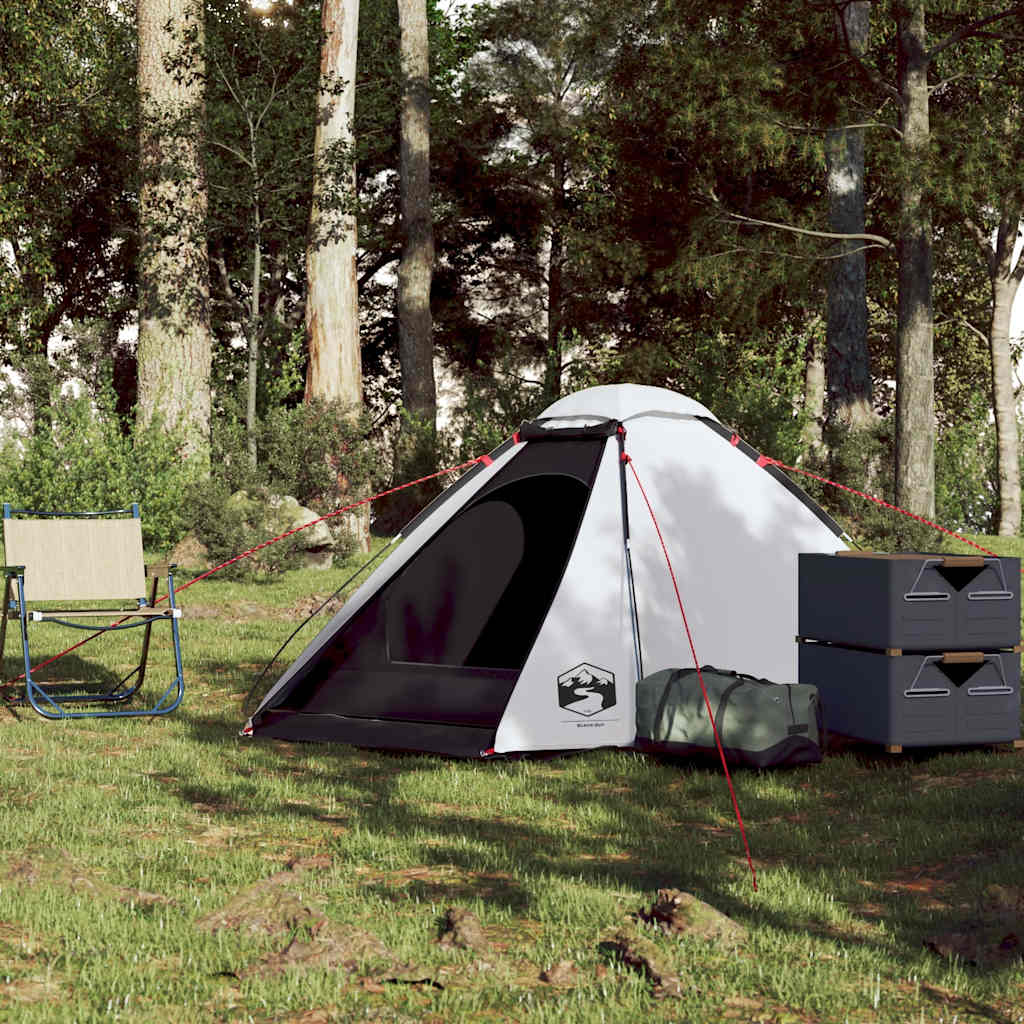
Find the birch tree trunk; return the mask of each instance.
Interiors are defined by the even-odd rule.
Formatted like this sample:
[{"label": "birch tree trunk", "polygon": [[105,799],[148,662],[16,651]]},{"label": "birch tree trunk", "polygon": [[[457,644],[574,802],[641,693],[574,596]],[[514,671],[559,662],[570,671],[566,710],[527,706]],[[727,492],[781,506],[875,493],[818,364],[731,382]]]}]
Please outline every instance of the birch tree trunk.
[{"label": "birch tree trunk", "polygon": [[992,371],[992,392],[996,431],[1000,505],[998,533],[1002,536],[1017,536],[1021,525],[1021,494],[1019,442],[1010,340],[1010,323],[1013,304],[1024,275],[1024,253],[1013,260],[1017,240],[1024,228],[1024,219],[1018,214],[1005,214],[1000,220],[994,247],[987,246],[993,301],[989,333]]},{"label": "birch tree trunk", "polygon": [[916,514],[934,519],[935,497],[934,452],[935,441],[932,278],[932,226],[930,213],[923,196],[928,171],[929,119],[928,66],[924,1],[915,0],[897,9],[898,65],[901,122],[902,178],[900,194],[898,332],[896,412],[896,503]]},{"label": "birch tree trunk", "polygon": [[358,415],[363,399],[356,270],[357,224],[352,208],[356,191],[353,129],[359,0],[322,0],[323,37],[315,141],[314,187],[306,261],[308,287],[306,313],[308,360],[305,395],[307,401],[317,399],[340,402]]},{"label": "birch tree trunk", "polygon": [[[842,256],[833,260],[827,300],[827,348],[828,416],[831,422],[856,430],[873,425],[872,386],[867,336],[866,261],[863,241],[850,238],[839,243]],[[859,119],[850,103],[840,102],[836,127],[826,132],[825,147],[831,232],[862,236],[865,231],[864,150],[864,128],[852,127]],[[852,0],[836,12],[836,27],[840,51],[859,58],[868,46],[871,3],[866,0]]]},{"label": "birch tree trunk", "polygon": [[203,8],[201,0],[139,0],[137,10],[141,182],[139,204],[140,255],[137,422],[143,426],[155,420],[184,435],[186,453],[209,463],[211,336],[209,316],[209,269],[206,236],[207,192],[201,157],[204,65],[203,56]]}]

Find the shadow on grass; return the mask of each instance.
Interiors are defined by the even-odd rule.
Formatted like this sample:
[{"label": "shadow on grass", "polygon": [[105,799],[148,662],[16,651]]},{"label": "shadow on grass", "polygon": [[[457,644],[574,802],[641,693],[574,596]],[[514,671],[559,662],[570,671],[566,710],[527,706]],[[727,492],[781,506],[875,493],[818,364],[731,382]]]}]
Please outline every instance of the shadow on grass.
[{"label": "shadow on grass", "polygon": [[[473,900],[525,917],[534,912],[552,881],[613,891],[619,897],[636,896],[636,910],[662,886],[690,890],[744,924],[885,953],[897,971],[917,963],[925,936],[955,928],[976,889],[1020,860],[1020,839],[997,823],[1024,820],[1024,787],[994,759],[992,777],[956,785],[961,752],[921,751],[901,758],[861,745],[816,766],[769,772],[735,771],[737,792],[766,899],[747,891],[746,860],[721,771],[715,764],[596,751],[524,763],[525,787],[516,761],[466,762],[335,745],[240,739],[241,701],[255,673],[235,665],[209,663],[202,668],[215,688],[206,710],[194,698],[176,712],[194,741],[222,749],[223,781],[199,786],[184,778],[166,783],[180,799],[236,822],[255,816],[308,821],[310,834],[321,831],[338,859],[357,866],[367,890],[384,899]],[[410,798],[406,778],[455,771],[467,789],[446,797]],[[291,782],[289,798],[268,802],[263,779],[286,774]],[[518,783],[518,794],[506,807],[494,796],[504,770]],[[524,811],[517,802],[525,797],[543,804]],[[251,744],[244,759],[234,756],[240,742]],[[325,807],[324,792],[338,794],[333,807]],[[376,845],[390,851],[381,861]]]}]

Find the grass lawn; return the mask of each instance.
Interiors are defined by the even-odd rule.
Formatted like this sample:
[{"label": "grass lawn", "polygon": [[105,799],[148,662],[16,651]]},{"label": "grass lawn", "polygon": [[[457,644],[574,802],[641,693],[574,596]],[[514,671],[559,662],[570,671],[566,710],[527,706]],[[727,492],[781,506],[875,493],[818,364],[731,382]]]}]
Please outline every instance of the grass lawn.
[{"label": "grass lawn", "polygon": [[[327,573],[294,572],[262,585],[203,581],[182,595],[187,692],[182,708],[164,719],[44,722],[29,711],[0,711],[0,766],[6,795],[0,810],[0,1021],[229,1021],[790,1022],[1024,1022],[1024,932],[977,933],[989,959],[980,967],[928,951],[926,938],[965,930],[995,890],[1024,916],[1024,751],[928,751],[892,757],[869,747],[851,747],[810,768],[763,773],[738,770],[734,779],[758,871],[759,891],[753,891],[724,780],[715,766],[653,760],[622,751],[487,764],[239,738],[244,694],[316,593],[325,596],[349,574],[343,567]],[[664,886],[686,890],[713,904],[748,931],[739,946],[663,934],[634,919]],[[681,985],[671,992],[614,953],[608,938],[621,930],[641,937]],[[439,942],[444,914],[452,906],[473,912],[483,928],[467,949]],[[158,643],[151,661],[151,687],[171,671],[167,643]],[[130,665],[113,642],[84,649]],[[287,652],[294,656],[314,631],[311,624]],[[1004,553],[1021,542],[980,539]],[[6,651],[8,670],[18,662],[13,636]],[[551,981],[540,975],[565,960]]]}]

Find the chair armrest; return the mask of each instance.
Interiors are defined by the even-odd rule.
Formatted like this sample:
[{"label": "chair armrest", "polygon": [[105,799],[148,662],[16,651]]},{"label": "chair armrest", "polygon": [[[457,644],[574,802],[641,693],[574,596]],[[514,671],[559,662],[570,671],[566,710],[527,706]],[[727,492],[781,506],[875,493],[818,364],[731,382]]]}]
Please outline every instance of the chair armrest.
[{"label": "chair armrest", "polygon": [[4,566],[0,567],[0,573],[6,578],[14,577],[25,572],[25,565],[13,565],[11,566]]}]

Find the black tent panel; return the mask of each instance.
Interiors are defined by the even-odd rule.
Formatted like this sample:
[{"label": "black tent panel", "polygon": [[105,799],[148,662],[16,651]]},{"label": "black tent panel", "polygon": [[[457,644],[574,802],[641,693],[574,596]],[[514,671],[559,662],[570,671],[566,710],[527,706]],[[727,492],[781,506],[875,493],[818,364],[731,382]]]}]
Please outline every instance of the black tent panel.
[{"label": "black tent panel", "polygon": [[303,741],[348,743],[372,748],[434,753],[456,757],[477,758],[493,745],[494,729],[467,728],[402,721],[387,721],[319,714],[297,714],[271,709],[262,715],[259,735],[267,737]]},{"label": "black tent panel", "polygon": [[[329,641],[314,660],[258,715],[261,734],[356,742],[360,721],[373,722],[374,745],[440,750],[436,729],[456,730],[444,747],[486,748],[475,733],[495,729],[560,584],[582,521],[605,442],[603,438],[567,439],[560,444],[528,444],[459,511]],[[433,738],[429,747],[397,741],[403,725],[428,728]],[[475,735],[457,739],[462,728]],[[389,732],[381,722],[395,725]]]},{"label": "black tent panel", "polygon": [[386,599],[388,660],[424,664],[463,665],[511,579],[523,560],[526,534],[520,516],[510,503],[493,497],[467,509],[393,581]]}]

